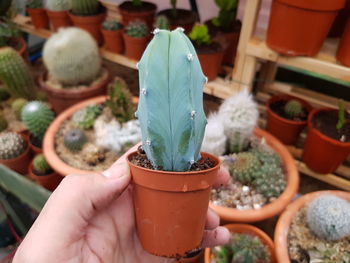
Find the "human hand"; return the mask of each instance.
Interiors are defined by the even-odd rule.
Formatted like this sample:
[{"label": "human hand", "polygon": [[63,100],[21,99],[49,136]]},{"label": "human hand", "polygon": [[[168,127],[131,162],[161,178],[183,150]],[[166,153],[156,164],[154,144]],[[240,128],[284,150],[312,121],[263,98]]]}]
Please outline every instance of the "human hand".
[{"label": "human hand", "polygon": [[[131,179],[126,157],[129,152],[136,150],[137,145],[126,153],[107,170],[100,174],[80,175],[68,175],[53,193],[20,246],[14,258],[13,263],[73,263],[77,262],[90,263],[129,263],[133,262],[152,263],[166,263],[175,262],[175,260],[154,256],[143,250],[137,235],[134,214],[134,210],[130,183]],[[225,244],[229,241],[230,235],[227,229],[219,226],[219,217],[209,208],[207,218],[202,247],[208,247]],[[215,185],[225,184],[229,177],[227,170],[220,169]]]}]

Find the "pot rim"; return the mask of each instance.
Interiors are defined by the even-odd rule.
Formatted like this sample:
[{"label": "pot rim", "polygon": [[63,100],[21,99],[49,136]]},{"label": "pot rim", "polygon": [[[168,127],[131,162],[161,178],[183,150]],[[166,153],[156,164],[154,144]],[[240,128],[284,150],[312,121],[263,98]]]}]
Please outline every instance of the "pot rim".
[{"label": "pot rim", "polygon": [[27,11],[30,12],[37,14],[42,13],[46,13],[46,9],[44,8],[26,8]]},{"label": "pot rim", "polygon": [[72,14],[71,9],[68,13],[69,17],[71,18],[73,22],[77,23],[86,24],[90,24],[99,22],[104,20],[107,14],[108,13],[104,10],[100,13],[93,15],[84,16]]},{"label": "pot rim", "polygon": [[46,13],[47,12],[49,16],[53,17],[57,17],[68,16],[69,12],[69,10],[55,11],[46,9]]},{"label": "pot rim", "polygon": [[301,0],[273,0],[275,1],[288,6],[292,8],[295,8],[309,10],[315,12],[329,12],[336,11],[342,9],[345,5],[345,0],[321,1],[319,0],[311,0],[307,1]]},{"label": "pot rim", "polygon": [[277,199],[270,203],[265,205],[261,209],[239,210],[239,209],[220,206],[214,205],[211,201],[209,206],[217,213],[218,213],[221,219],[225,221],[238,222],[255,222],[263,220],[274,216],[282,212],[285,208],[291,201],[297,193],[299,185],[299,172],[294,159],[291,154],[285,146],[276,138],[272,135],[266,131],[259,128],[254,129],[254,134],[258,137],[266,138],[265,139],[267,143],[273,150],[277,152],[283,161],[286,172],[287,184],[285,189],[281,195]]},{"label": "pot rim", "polygon": [[336,190],[326,190],[322,191],[318,191],[306,194],[302,196],[288,205],[286,209],[278,219],[277,224],[275,228],[274,239],[276,249],[275,250],[276,256],[279,262],[290,263],[287,240],[289,229],[293,218],[300,209],[310,202],[316,198],[320,196],[327,195],[335,195],[341,198],[346,199],[350,202],[350,193],[348,192]]},{"label": "pot rim", "polygon": [[153,8],[152,10],[142,11],[141,12],[135,11],[125,10],[123,6],[124,3],[132,2],[131,3],[133,2],[131,1],[126,0],[119,4],[118,9],[121,11],[119,12],[127,13],[138,14],[151,13],[156,12],[158,7],[157,6],[156,4],[148,1],[140,1],[143,3],[147,4]]}]

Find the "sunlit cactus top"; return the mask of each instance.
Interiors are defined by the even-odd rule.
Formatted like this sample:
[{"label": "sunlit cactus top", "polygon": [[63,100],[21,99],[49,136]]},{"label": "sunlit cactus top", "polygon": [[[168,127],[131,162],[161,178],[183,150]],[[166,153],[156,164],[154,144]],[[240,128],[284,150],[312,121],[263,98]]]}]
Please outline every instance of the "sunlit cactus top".
[{"label": "sunlit cactus top", "polygon": [[203,108],[203,86],[207,80],[203,73],[194,48],[182,29],[179,28],[173,31],[155,29],[154,37],[146,49],[138,65],[140,85],[140,99],[136,115],[139,119],[142,133],[142,144],[148,158],[156,169],[171,171],[188,171],[192,164],[200,159],[200,150],[207,121]]}]

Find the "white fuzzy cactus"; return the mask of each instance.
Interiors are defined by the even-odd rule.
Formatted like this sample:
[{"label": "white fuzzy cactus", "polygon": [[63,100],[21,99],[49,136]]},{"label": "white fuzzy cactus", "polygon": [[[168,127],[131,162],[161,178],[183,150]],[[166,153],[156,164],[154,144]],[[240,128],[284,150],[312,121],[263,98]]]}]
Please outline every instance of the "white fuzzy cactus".
[{"label": "white fuzzy cactus", "polygon": [[51,36],[45,44],[43,51],[43,59],[50,75],[61,83],[67,85],[89,84],[97,78],[101,70],[102,63],[97,44],[90,34],[84,30],[72,27],[70,28],[63,28]]},{"label": "white fuzzy cactus", "polygon": [[229,142],[230,147],[230,152],[240,152],[246,147],[249,142],[253,132],[254,128],[256,127],[259,114],[256,103],[253,99],[251,94],[246,90],[240,92],[229,98],[224,101],[219,110],[219,117],[223,123],[225,135],[226,135]]},{"label": "white fuzzy cactus", "polygon": [[322,239],[330,241],[334,241],[339,240],[350,235],[350,203],[347,201],[336,196],[330,195],[326,195],[320,197],[316,199],[310,203],[307,212],[307,222],[308,226],[313,233],[318,237]]},{"label": "white fuzzy cactus", "polygon": [[205,152],[207,152],[217,156],[220,156],[224,154],[226,150],[226,143],[227,139],[225,134],[224,133],[224,127],[222,122],[217,113],[214,113],[210,115],[208,119],[208,123],[206,127],[204,138],[201,150]]}]

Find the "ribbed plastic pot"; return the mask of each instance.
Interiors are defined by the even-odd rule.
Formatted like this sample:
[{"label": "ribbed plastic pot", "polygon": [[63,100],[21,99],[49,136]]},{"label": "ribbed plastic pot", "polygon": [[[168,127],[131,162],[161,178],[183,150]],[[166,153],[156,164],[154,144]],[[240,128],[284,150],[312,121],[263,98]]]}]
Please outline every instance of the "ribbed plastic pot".
[{"label": "ribbed plastic pot", "polygon": [[134,165],[130,160],[138,153],[134,152],[127,157],[133,181],[133,196],[138,235],[144,249],[150,253],[158,256],[171,257],[182,257],[192,250],[199,248],[202,241],[209,201],[210,192],[220,166],[220,162],[218,158],[206,153],[202,153],[203,158],[209,158],[215,165],[214,167],[203,171],[181,172],[177,172],[154,170],[144,168]]},{"label": "ribbed plastic pot", "polygon": [[[120,14],[122,18],[122,22],[124,26],[127,26],[131,21],[140,20],[145,22],[150,30],[153,28],[154,20],[157,7],[155,4],[149,2],[143,1],[142,2],[142,7],[141,5],[138,9],[132,10],[128,10],[127,6],[131,4],[132,6],[132,1],[126,1],[119,5],[119,8]],[[146,5],[149,10],[145,10],[145,5]]]},{"label": "ribbed plastic pot", "polygon": [[32,22],[32,23],[36,29],[49,29],[49,19],[45,9],[41,8],[27,8],[27,10],[31,18]]},{"label": "ribbed plastic pot", "polygon": [[131,37],[124,33],[123,36],[124,41],[125,45],[125,55],[129,58],[135,60],[140,60],[144,51],[145,50],[150,39],[150,36],[138,38],[132,37]]},{"label": "ribbed plastic pot", "polygon": [[212,81],[212,80],[216,79],[217,76],[220,70],[224,54],[224,53],[223,49],[222,51],[210,53],[201,53],[197,52],[198,57],[204,74],[208,79],[208,81]]},{"label": "ribbed plastic pot", "polygon": [[33,162],[31,162],[28,169],[28,174],[30,178],[38,183],[47,189],[51,191],[54,191],[58,185],[59,185],[63,178],[62,176],[61,176],[55,172],[53,172],[47,175],[40,176],[36,175],[33,171]]},{"label": "ribbed plastic pot", "polygon": [[337,54],[336,56],[339,61],[340,62],[344,65],[348,67],[350,67],[350,19],[348,19],[345,29],[338,47]]},{"label": "ribbed plastic pot", "polygon": [[52,27],[52,28],[54,31],[58,31],[59,28],[69,27],[73,25],[73,24],[69,16],[69,12],[67,11],[53,11],[47,10],[47,13],[51,23]]},{"label": "ribbed plastic pot", "polygon": [[102,29],[102,33],[104,38],[104,46],[106,50],[111,52],[113,53],[117,53],[119,54],[123,52],[124,48],[123,36],[123,31],[122,29],[118,30],[108,30]]}]

